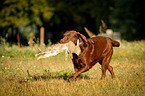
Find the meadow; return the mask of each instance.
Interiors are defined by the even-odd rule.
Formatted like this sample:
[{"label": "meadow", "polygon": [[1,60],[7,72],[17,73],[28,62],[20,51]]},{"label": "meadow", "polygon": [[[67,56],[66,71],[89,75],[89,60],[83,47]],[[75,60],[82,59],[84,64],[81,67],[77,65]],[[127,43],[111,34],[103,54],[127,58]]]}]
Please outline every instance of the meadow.
[{"label": "meadow", "polygon": [[82,74],[80,80],[69,81],[65,78],[74,72],[73,65],[69,56],[65,62],[65,54],[64,52],[52,57],[44,59],[38,60],[34,55],[38,52],[37,47],[43,50],[49,46],[41,46],[41,47],[37,45],[33,47],[24,47],[20,48],[16,45],[10,46],[6,44],[1,44],[0,47],[0,96],[144,96],[145,94],[145,41],[139,41],[129,42],[123,41],[120,48],[114,48],[114,53],[110,64],[114,69],[116,77],[115,79],[111,79],[111,74],[107,71],[107,75],[105,79],[100,80],[101,74],[101,67],[98,63],[89,71]]}]

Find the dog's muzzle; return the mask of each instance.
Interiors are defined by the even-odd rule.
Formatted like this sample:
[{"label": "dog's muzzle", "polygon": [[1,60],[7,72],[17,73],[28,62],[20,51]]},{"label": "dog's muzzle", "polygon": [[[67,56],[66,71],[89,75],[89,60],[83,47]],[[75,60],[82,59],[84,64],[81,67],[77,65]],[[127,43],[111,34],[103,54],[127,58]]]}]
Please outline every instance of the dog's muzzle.
[{"label": "dog's muzzle", "polygon": [[61,38],[60,43],[64,43],[64,40],[62,39]]}]

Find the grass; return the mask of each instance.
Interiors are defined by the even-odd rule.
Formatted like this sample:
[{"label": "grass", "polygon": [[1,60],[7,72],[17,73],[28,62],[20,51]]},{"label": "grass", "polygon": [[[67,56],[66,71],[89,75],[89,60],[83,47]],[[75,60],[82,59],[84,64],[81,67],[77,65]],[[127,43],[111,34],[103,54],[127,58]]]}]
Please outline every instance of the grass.
[{"label": "grass", "polygon": [[[64,53],[62,53],[56,56],[44,59],[37,61],[34,56],[37,52],[37,47],[26,47],[20,48],[14,45],[12,47],[4,46],[0,45],[0,96],[32,96],[30,95],[37,96],[46,96],[50,95],[59,96],[96,96],[141,96],[145,95],[145,65],[144,67],[145,61],[145,41],[135,41],[133,42],[122,42],[121,47],[117,48],[114,48],[114,54],[112,60],[110,64],[114,69],[116,77],[115,79],[111,79],[110,73],[107,71],[107,76],[104,80],[100,80],[101,72],[100,65],[96,64],[91,70],[82,74],[80,80],[68,81],[66,80],[67,76],[68,76],[74,72],[72,62],[70,58],[66,61],[63,59],[65,58]],[[45,49],[45,47],[41,47],[41,49]]]}]

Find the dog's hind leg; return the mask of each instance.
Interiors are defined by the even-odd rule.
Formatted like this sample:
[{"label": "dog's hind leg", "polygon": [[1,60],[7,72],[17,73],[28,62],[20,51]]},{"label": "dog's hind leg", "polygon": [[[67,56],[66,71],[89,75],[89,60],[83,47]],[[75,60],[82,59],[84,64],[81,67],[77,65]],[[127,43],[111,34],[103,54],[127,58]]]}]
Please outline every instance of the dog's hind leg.
[{"label": "dog's hind leg", "polygon": [[101,79],[105,78],[106,77],[106,73],[108,66],[108,64],[102,63],[102,67],[101,65],[102,69],[102,74]]},{"label": "dog's hind leg", "polygon": [[109,65],[108,64],[108,69],[113,79],[114,77],[115,79],[114,71],[113,73],[113,68]]},{"label": "dog's hind leg", "polygon": [[101,79],[105,78],[106,77],[106,73],[107,69],[108,69],[112,77],[112,78],[116,78],[115,77],[113,70],[113,69],[109,64],[111,60],[113,51],[112,49],[107,55],[108,56],[104,57],[101,61],[98,62],[101,64],[102,70],[102,74]]}]

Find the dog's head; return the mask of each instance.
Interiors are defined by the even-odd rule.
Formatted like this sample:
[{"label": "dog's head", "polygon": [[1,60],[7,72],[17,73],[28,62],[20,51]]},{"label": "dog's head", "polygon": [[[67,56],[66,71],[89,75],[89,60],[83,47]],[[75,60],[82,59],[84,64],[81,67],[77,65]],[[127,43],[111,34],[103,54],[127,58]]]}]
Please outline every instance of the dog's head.
[{"label": "dog's head", "polygon": [[75,44],[76,44],[78,39],[81,39],[79,40],[83,43],[86,43],[87,41],[86,37],[78,32],[74,31],[66,31],[63,36],[64,36],[60,41],[60,43],[66,43],[70,41],[71,41]]}]

